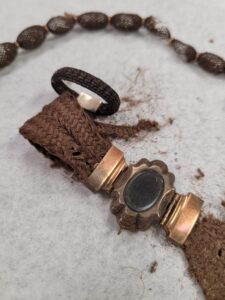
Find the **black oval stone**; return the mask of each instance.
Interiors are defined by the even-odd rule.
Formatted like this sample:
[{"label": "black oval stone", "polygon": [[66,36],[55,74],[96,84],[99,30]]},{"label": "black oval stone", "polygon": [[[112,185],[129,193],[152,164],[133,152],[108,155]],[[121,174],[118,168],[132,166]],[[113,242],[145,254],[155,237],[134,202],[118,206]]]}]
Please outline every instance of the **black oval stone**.
[{"label": "black oval stone", "polygon": [[124,199],[126,203],[129,208],[135,211],[140,212],[144,211],[152,207],[160,198],[163,192],[164,188],[164,181],[162,177],[159,173],[155,171],[150,169],[151,170],[145,170],[133,176],[127,184],[124,191]]}]

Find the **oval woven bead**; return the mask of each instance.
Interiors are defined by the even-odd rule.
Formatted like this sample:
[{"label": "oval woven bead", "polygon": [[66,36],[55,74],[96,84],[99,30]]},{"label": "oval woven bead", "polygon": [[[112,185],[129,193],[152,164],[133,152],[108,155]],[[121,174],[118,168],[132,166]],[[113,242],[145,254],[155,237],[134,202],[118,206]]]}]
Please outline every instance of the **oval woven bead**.
[{"label": "oval woven bead", "polygon": [[52,18],[48,21],[47,26],[48,30],[52,33],[58,35],[64,34],[70,31],[73,27],[75,23],[75,21],[73,17],[71,17],[57,16]]},{"label": "oval woven bead", "polygon": [[15,58],[17,54],[17,45],[16,47],[15,43],[4,43],[0,44],[0,68],[4,67],[11,63]]},{"label": "oval woven bead", "polygon": [[144,22],[144,27],[149,30],[149,31],[162,38],[163,39],[170,39],[171,37],[171,35],[169,29],[158,21],[155,17],[151,16],[149,17],[147,17]]},{"label": "oval woven bead", "polygon": [[187,62],[191,62],[195,60],[197,55],[197,53],[195,49],[191,46],[180,41],[176,39],[174,39],[171,41],[171,45],[175,51],[183,60]]},{"label": "oval woven bead", "polygon": [[204,69],[210,72],[215,73],[221,73],[225,72],[225,61],[220,57],[216,55],[211,53],[205,52],[206,53],[202,53],[199,55],[197,60],[199,65]]},{"label": "oval woven bead", "polygon": [[17,39],[17,41],[21,48],[27,49],[32,49],[36,48],[42,44],[46,36],[46,32],[45,28],[41,26],[36,25],[28,28],[27,28],[20,33]]},{"label": "oval woven bead", "polygon": [[110,21],[112,26],[121,31],[135,31],[139,29],[142,25],[142,18],[139,16],[135,14],[128,14],[120,13],[122,14],[117,14],[111,17],[111,21]]},{"label": "oval woven bead", "polygon": [[103,13],[97,12],[89,12],[83,14],[78,17],[78,23],[84,28],[88,30],[96,30],[105,28],[108,24],[108,16]]}]

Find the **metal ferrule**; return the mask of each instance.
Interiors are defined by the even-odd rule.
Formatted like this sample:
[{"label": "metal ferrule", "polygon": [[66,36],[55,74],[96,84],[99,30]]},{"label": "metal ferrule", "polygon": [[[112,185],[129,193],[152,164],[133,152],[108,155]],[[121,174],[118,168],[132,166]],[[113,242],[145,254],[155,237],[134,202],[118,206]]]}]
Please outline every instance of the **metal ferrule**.
[{"label": "metal ferrule", "polygon": [[87,183],[87,184],[92,190],[96,191],[103,190],[109,192],[113,189],[113,184],[121,172],[125,169],[126,165],[126,161],[125,161],[123,152],[119,150],[119,149],[112,145],[111,147],[101,161],[97,166],[89,177]]}]

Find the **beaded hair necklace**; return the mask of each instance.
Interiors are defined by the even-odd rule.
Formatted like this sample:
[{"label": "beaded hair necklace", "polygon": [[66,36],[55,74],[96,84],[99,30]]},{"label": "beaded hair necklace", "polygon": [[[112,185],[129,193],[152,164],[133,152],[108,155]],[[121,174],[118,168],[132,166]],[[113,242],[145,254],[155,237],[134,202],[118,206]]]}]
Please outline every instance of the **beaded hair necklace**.
[{"label": "beaded hair necklace", "polygon": [[66,13],[64,16],[57,16],[50,19],[45,26],[35,25],[27,28],[20,33],[14,43],[9,42],[0,44],[0,68],[1,68],[12,63],[16,56],[19,48],[30,50],[37,48],[44,42],[48,33],[51,33],[57,35],[62,35],[72,30],[75,24],[79,24],[83,28],[87,30],[99,30],[107,28],[107,26],[111,26],[120,31],[127,32],[132,32],[137,31],[142,27],[146,28],[151,33],[163,39],[168,41],[168,43],[183,60],[189,63],[192,62],[197,62],[200,67],[205,70],[215,74],[224,73],[225,71],[225,61],[220,57],[212,53],[205,52],[203,53],[198,53],[195,48],[177,39],[173,38],[168,28],[161,24],[155,17],[151,16],[146,18],[142,18],[138,15],[134,14],[128,14],[122,13],[114,15],[110,17],[103,13],[99,12],[88,12],[78,16]]}]

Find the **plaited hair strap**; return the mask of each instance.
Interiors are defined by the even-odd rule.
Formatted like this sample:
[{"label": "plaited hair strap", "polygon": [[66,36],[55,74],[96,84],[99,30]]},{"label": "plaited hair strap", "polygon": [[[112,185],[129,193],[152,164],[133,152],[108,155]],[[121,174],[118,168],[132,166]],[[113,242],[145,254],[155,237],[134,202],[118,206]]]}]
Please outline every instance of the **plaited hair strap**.
[{"label": "plaited hair strap", "polygon": [[91,118],[79,105],[76,97],[68,92],[65,92],[52,102],[44,107],[42,111],[24,124],[20,129],[20,133],[39,149],[42,152],[55,159],[55,158],[72,169],[74,173],[74,178],[84,182],[104,156],[105,154],[111,146],[111,141],[107,138],[103,138],[99,133],[95,124]]},{"label": "plaited hair strap", "polygon": [[60,95],[57,99],[44,107],[41,112],[26,122],[20,129],[20,133],[33,144],[36,148],[49,157],[60,162],[61,164],[69,166],[73,170],[75,179],[85,182],[96,166],[102,159],[110,148],[112,144],[108,137],[115,138],[122,138],[126,139],[136,135],[139,131],[144,130],[153,131],[158,129],[158,122],[147,120],[140,120],[137,125],[129,126],[108,124],[99,122],[92,119],[90,113],[84,110],[80,105],[78,99],[78,93],[65,85],[63,80],[68,80],[84,87],[94,92],[103,98],[106,102],[99,107],[97,113],[102,114],[111,114],[117,111],[120,104],[120,100],[118,95],[111,87],[101,80],[90,74],[74,68],[63,68],[54,73],[52,80],[52,84],[54,88]]},{"label": "plaited hair strap", "polygon": [[[112,144],[110,138],[122,138],[126,139],[137,134],[141,130],[158,130],[157,122],[141,119],[137,125],[129,126],[101,123],[92,118],[91,114],[80,105],[78,93],[65,85],[64,80],[69,80],[90,90],[107,101],[98,108],[97,113],[102,114],[111,114],[118,110],[120,102],[119,96],[113,89],[101,80],[92,75],[80,70],[69,68],[62,68],[53,75],[52,82],[53,87],[61,95],[52,102],[44,107],[41,112],[26,122],[20,129],[20,133],[33,144],[36,148],[47,156],[69,167],[73,172],[73,178],[83,182],[93,190],[106,192],[112,195],[111,212],[115,215],[120,228],[132,231],[146,230],[155,223],[161,224],[170,239],[176,244],[182,247],[189,262],[190,269],[200,284],[208,300],[215,300],[224,299],[225,291],[224,257],[225,241],[224,237],[225,223],[210,217],[199,219],[203,202],[198,196],[191,193],[184,195],[177,192],[174,185],[175,175],[169,171],[167,164],[159,160],[150,161],[143,158],[136,163],[128,165],[122,151]],[[131,29],[138,26],[138,18],[136,23],[129,23],[130,17],[119,16],[116,20],[117,27],[120,28],[122,19],[123,26],[127,25]]]}]

